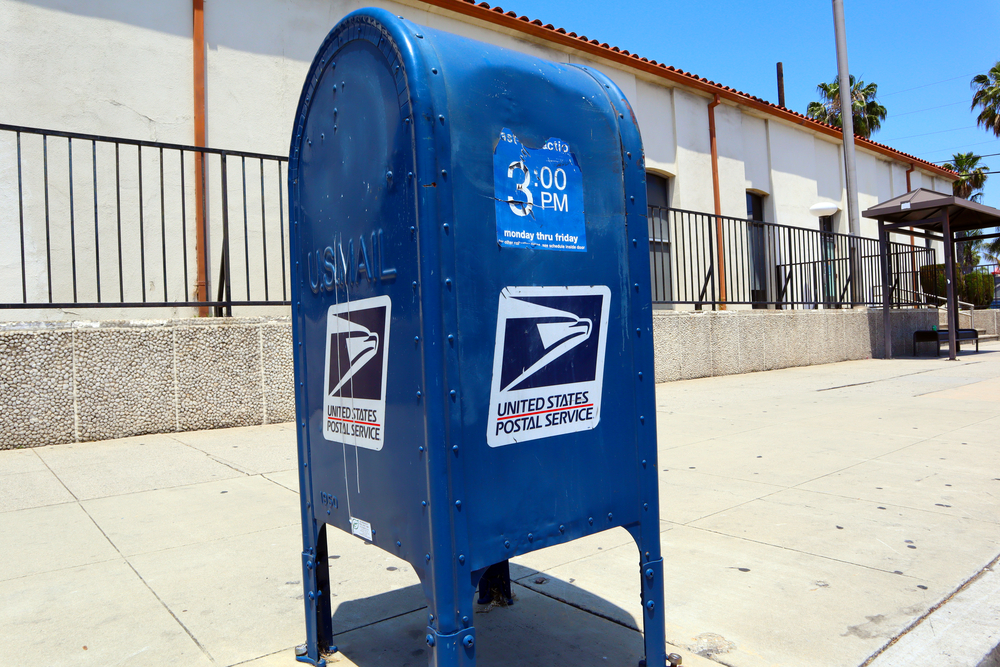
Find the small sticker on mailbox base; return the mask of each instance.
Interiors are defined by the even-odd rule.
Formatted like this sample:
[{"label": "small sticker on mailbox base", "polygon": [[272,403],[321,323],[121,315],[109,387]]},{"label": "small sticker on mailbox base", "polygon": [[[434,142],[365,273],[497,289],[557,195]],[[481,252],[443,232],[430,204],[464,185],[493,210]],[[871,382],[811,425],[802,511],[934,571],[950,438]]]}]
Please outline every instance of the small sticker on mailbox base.
[{"label": "small sticker on mailbox base", "polygon": [[496,447],[595,428],[600,420],[607,327],[611,290],[605,286],[555,287],[508,287],[502,290],[499,301],[487,439],[489,446]]},{"label": "small sticker on mailbox base", "polygon": [[355,517],[351,517],[350,520],[352,534],[356,535],[368,541],[373,541],[373,533],[371,523]]},{"label": "small sticker on mailbox base", "polygon": [[387,351],[389,343],[389,325],[391,317],[391,303],[388,295],[331,305],[327,317],[326,358],[325,364],[323,437],[327,440],[380,451],[383,447],[385,420],[385,391],[387,375]]}]

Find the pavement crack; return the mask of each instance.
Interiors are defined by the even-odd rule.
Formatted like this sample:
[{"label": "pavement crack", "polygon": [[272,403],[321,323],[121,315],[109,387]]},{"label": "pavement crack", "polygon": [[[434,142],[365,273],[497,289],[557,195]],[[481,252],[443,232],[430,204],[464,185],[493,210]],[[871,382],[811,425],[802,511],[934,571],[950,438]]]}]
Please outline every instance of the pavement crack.
[{"label": "pavement crack", "polygon": [[206,457],[239,473],[245,476],[252,476],[252,474],[244,470],[197,447],[178,439],[171,434],[167,433],[166,436],[182,445],[200,453]]},{"label": "pavement crack", "polygon": [[900,552],[889,545],[882,540],[878,538],[875,538],[878,542],[898,555],[900,555]]},{"label": "pavement crack", "polygon": [[[290,491],[298,496],[298,489],[290,487],[278,481],[267,476],[267,475],[273,473],[262,473],[258,475],[268,481],[282,488]],[[278,472],[283,472],[281,471],[275,471]]]},{"label": "pavement crack", "polygon": [[[871,380],[818,389],[815,391],[822,392],[865,385],[888,381],[945,370],[951,370],[943,368],[934,368],[921,371]],[[969,362],[972,363],[982,363],[980,362]]]}]

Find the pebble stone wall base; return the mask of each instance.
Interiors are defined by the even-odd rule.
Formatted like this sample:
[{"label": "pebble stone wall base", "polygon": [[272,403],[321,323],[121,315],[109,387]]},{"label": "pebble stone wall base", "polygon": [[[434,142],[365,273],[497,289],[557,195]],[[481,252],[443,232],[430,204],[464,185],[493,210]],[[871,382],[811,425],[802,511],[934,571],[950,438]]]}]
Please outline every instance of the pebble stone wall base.
[{"label": "pebble stone wall base", "polygon": [[[974,328],[980,331],[980,335],[993,336],[997,336],[1000,329],[1000,310],[989,309],[985,310],[975,310],[971,311],[959,309],[959,324],[960,328]],[[939,317],[938,322],[940,328],[947,328],[947,311],[942,308],[939,312]]]},{"label": "pebble stone wall base", "polygon": [[[232,427],[294,420],[293,370],[291,325],[288,318],[208,318],[175,320],[10,324],[0,326],[0,449],[107,439],[152,433]],[[741,373],[882,356],[882,318],[879,310],[826,310],[681,312],[657,311],[654,315],[655,382]],[[938,323],[936,310],[893,311],[893,348],[896,356],[912,355],[912,332]],[[996,331],[996,316],[989,320]]]},{"label": "pebble stone wall base", "polygon": [[291,325],[288,318],[179,319],[175,320],[12,324],[0,326],[0,449],[99,440],[146,434],[262,424],[294,420]]},{"label": "pebble stone wall base", "polygon": [[[881,310],[858,309],[788,310],[688,311],[654,311],[653,321],[655,381],[661,382],[881,357],[884,351]],[[918,329],[930,329],[937,321],[937,311],[932,309],[892,311],[893,354],[897,357],[913,355],[912,332]]]}]

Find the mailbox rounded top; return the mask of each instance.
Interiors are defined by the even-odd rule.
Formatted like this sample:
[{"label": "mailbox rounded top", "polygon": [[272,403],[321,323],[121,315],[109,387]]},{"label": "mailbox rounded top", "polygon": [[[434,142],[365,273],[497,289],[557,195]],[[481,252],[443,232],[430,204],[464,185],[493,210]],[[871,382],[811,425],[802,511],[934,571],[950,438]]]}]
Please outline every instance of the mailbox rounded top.
[{"label": "mailbox rounded top", "polygon": [[[607,77],[587,66],[559,63],[417,24],[380,8],[364,8],[348,14],[331,30],[320,47],[308,72],[296,113],[290,151],[290,184],[309,150],[331,140],[330,132],[324,133],[309,122],[312,115],[341,119],[347,108],[366,107],[369,119],[363,130],[369,136],[353,147],[377,158],[384,145],[376,124],[387,125],[397,114],[411,132],[415,143],[438,150],[456,150],[453,139],[468,136],[487,125],[494,147],[503,129],[509,129],[525,144],[539,149],[552,139],[569,140],[568,126],[586,128],[580,135],[621,146],[621,133],[639,135],[634,115],[622,91]],[[349,128],[336,122],[329,127],[339,135]],[[447,135],[452,141],[431,140],[432,134]],[[525,112],[536,116],[531,123],[522,122]],[[356,84],[343,75],[345,70],[352,74]]]},{"label": "mailbox rounded top", "polygon": [[[643,153],[635,118],[623,94],[609,78],[588,66],[560,63],[411,23],[382,10],[364,9],[346,16],[326,37],[308,73],[295,119],[288,174],[293,331],[300,435],[312,456],[306,476],[323,474],[311,502],[340,497],[346,510],[325,519],[353,532],[398,541],[410,562],[425,562],[427,516],[445,517],[454,501],[442,502],[443,488],[463,501],[454,521],[470,517],[468,565],[475,570],[524,550],[639,519],[638,462],[655,460],[654,397],[649,379],[652,375],[650,284]],[[526,541],[507,536],[500,510],[519,507],[519,522],[534,525]],[[521,479],[518,503],[497,503],[513,479]],[[587,517],[608,516],[595,527]]]}]

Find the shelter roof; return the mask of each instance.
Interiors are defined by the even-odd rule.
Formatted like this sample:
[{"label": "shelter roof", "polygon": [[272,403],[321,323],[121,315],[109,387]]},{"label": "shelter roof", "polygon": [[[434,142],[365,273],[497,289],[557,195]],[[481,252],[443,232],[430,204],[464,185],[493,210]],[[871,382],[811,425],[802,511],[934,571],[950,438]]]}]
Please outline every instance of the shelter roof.
[{"label": "shelter roof", "polygon": [[952,195],[945,194],[922,188],[912,191],[880,203],[862,213],[863,217],[880,220],[889,223],[904,223],[908,226],[938,232],[943,231],[943,216],[946,211],[952,231],[965,231],[1000,227],[1000,210]]},{"label": "shelter roof", "polygon": [[[597,56],[669,81],[713,95],[729,101],[842,140],[842,129],[705,78],[649,59],[611,45],[575,33],[511,11],[505,12],[501,7],[474,0],[422,0],[427,4],[451,11],[567,47]],[[860,146],[900,162],[919,166],[926,171],[951,180],[957,177],[955,173],[940,166],[874,141],[856,136],[855,141]]]}]

